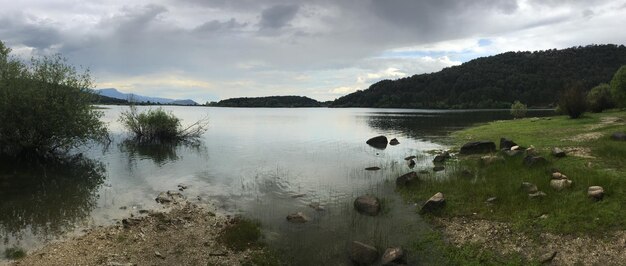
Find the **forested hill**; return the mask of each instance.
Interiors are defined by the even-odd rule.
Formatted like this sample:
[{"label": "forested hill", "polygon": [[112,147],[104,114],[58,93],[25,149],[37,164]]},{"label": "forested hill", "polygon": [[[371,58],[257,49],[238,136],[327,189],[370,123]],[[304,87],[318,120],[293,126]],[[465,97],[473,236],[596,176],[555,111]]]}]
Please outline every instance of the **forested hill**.
[{"label": "forested hill", "polygon": [[259,97],[249,98],[245,97],[241,98],[233,98],[220,101],[216,103],[212,103],[208,105],[212,106],[229,107],[320,107],[321,103],[313,99],[307,97],[299,96],[271,96],[267,97]]},{"label": "forested hill", "polygon": [[372,85],[366,90],[353,93],[337,99],[331,103],[330,107],[387,107],[410,108],[508,108],[513,101],[518,100],[533,107],[553,106],[560,92],[568,86],[581,86],[588,90],[600,83],[609,82],[614,74],[621,65],[626,65],[626,47],[614,45],[592,45],[559,50],[552,50],[529,52],[509,52],[493,56],[475,59],[458,66],[446,68],[436,73],[416,75],[396,80],[383,80]]}]

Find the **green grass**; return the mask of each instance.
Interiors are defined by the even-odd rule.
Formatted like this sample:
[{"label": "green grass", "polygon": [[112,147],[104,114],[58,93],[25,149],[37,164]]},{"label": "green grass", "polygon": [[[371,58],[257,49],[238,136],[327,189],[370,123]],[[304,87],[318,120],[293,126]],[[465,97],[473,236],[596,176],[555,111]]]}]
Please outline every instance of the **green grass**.
[{"label": "green grass", "polygon": [[259,241],[261,237],[260,224],[259,222],[239,217],[235,218],[235,222],[224,229],[218,239],[230,248],[234,250],[241,251],[251,248],[261,246]]},{"label": "green grass", "polygon": [[26,256],[26,251],[19,247],[13,247],[11,248],[6,248],[4,254],[5,254],[5,258],[13,260],[22,258]]},{"label": "green grass", "polygon": [[[587,114],[581,119],[570,119],[563,116],[554,117],[549,120],[543,119],[533,122],[529,119],[493,122],[453,133],[452,137],[458,148],[467,141],[490,140],[498,143],[501,137],[509,138],[523,146],[534,145],[541,155],[551,161],[547,167],[529,168],[522,164],[523,156],[507,158],[505,162],[483,167],[478,162],[480,156],[462,156],[459,161],[448,162],[447,168],[454,171],[446,178],[422,177],[420,182],[401,191],[409,200],[423,202],[438,191],[444,193],[447,203],[445,209],[436,215],[449,216],[467,216],[510,223],[516,230],[533,233],[546,232],[565,234],[602,234],[626,227],[626,212],[622,211],[626,203],[626,143],[613,141],[609,137],[611,133],[618,131],[626,131],[626,126],[613,124],[592,128],[600,123],[602,117],[617,117],[626,120],[626,112],[611,111],[599,114]],[[549,185],[551,168],[557,168],[574,182],[572,188],[559,192],[553,190]],[[574,147],[588,149],[589,155],[595,158],[582,158],[569,155],[561,160],[550,156],[551,147]],[[541,199],[529,199],[526,193],[520,189],[521,182],[531,182],[548,195]],[[606,193],[604,200],[597,202],[590,200],[586,195],[587,188],[593,185],[603,186]],[[568,139],[577,135],[595,133],[603,136],[595,140],[579,141]],[[472,171],[476,177],[464,177],[459,173],[465,169]],[[494,204],[484,202],[488,197],[498,197]],[[543,215],[547,215],[546,219],[539,219]]]}]

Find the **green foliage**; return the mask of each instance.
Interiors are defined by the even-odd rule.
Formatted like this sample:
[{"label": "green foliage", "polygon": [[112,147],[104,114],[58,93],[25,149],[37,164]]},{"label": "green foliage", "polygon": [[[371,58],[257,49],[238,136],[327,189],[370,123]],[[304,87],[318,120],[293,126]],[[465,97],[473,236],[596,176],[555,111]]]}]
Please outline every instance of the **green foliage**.
[{"label": "green foliage", "polygon": [[67,151],[90,140],[104,138],[107,134],[104,124],[99,119],[103,114],[90,105],[94,96],[91,90],[92,81],[88,71],[80,73],[63,58],[59,55],[32,59],[28,65],[10,56],[10,50],[0,41],[0,153],[13,155],[26,154],[33,154],[43,156]]},{"label": "green foliage", "polygon": [[626,65],[624,65],[616,72],[611,81],[610,85],[613,98],[618,106],[623,108],[626,107]]},{"label": "green foliage", "polygon": [[4,254],[5,252],[5,258],[13,260],[22,258],[26,256],[26,252],[21,248],[17,247],[12,247],[10,248],[6,248]]},{"label": "green foliage", "polygon": [[587,95],[587,99],[589,110],[593,112],[598,113],[603,111],[614,107],[613,100],[611,94],[611,89],[609,85],[604,83],[593,88]]},{"label": "green foliage", "polygon": [[233,98],[224,100],[217,102],[207,102],[207,105],[213,106],[228,107],[320,107],[321,103],[313,99],[307,97],[299,96],[270,96],[268,97],[256,97],[250,98],[246,97],[240,98]]},{"label": "green foliage", "polygon": [[246,219],[240,217],[236,217],[233,223],[223,230],[220,235],[218,239],[230,248],[237,251],[242,251],[250,248],[259,246],[259,240],[261,236],[260,223],[257,221]]},{"label": "green foliage", "polygon": [[550,50],[530,52],[509,52],[493,56],[475,59],[458,66],[450,67],[434,73],[416,75],[392,81],[384,80],[371,85],[367,90],[359,91],[339,98],[332,103],[331,107],[387,107],[410,108],[509,108],[513,100],[519,100],[531,107],[544,107],[553,106],[558,99],[558,93],[570,84],[579,83],[586,89],[604,82],[608,82],[619,67],[626,64],[626,47],[613,45],[592,45],[559,50]]},{"label": "green foliage", "polygon": [[522,118],[526,116],[527,110],[527,106],[519,101],[515,101],[511,106],[511,114],[512,114],[514,118]]},{"label": "green foliage", "polygon": [[131,132],[138,141],[143,142],[163,142],[183,140],[198,137],[206,131],[208,123],[208,119],[203,119],[187,127],[183,128],[180,119],[175,116],[171,112],[167,112],[161,108],[151,109],[140,113],[135,105],[131,105],[127,111],[122,112],[119,120],[125,128]]},{"label": "green foliage", "polygon": [[578,118],[587,110],[587,106],[586,93],[579,87],[570,87],[561,94],[558,105],[561,111],[568,115],[569,117],[574,119]]}]

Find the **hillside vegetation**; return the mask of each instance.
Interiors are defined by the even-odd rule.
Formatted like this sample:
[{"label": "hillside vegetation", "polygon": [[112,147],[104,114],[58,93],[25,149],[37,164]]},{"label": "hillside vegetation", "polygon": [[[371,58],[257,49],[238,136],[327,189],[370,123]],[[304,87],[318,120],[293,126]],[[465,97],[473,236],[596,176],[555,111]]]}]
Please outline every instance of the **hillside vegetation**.
[{"label": "hillside vegetation", "polygon": [[626,47],[622,45],[591,45],[558,50],[554,49],[550,50],[530,52],[509,52],[493,56],[475,59],[458,66],[446,68],[436,73],[416,75],[396,80],[383,80],[372,85],[366,90],[353,93],[337,99],[331,103],[330,107],[386,107],[409,108],[508,108],[516,99],[532,107],[554,107],[559,95],[564,89],[574,86],[589,90],[596,85],[609,82],[614,74],[622,65],[626,65]]},{"label": "hillside vegetation", "polygon": [[211,106],[228,107],[320,107],[321,103],[313,99],[307,97],[299,96],[269,96],[267,97],[254,97],[250,98],[246,97],[238,98],[233,98],[224,100],[217,102],[207,104]]}]

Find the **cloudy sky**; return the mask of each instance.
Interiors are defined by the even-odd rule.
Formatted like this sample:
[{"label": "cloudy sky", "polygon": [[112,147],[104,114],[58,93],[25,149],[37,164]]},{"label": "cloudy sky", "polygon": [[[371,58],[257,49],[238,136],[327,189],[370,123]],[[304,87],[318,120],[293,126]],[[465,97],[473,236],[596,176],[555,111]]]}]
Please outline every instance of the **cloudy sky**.
[{"label": "cloudy sky", "polygon": [[97,1],[75,0],[0,0],[0,39],[13,49],[15,54],[25,58],[35,55],[60,53],[73,64],[90,68],[99,88],[114,87],[126,92],[173,98],[190,98],[200,102],[243,96],[302,95],[321,100],[330,100],[370,85],[378,80],[399,78],[415,74],[432,72],[479,57],[507,51],[538,50],[604,43],[626,44],[626,0],[474,0],[470,1],[434,0],[147,0],[105,0]]}]

